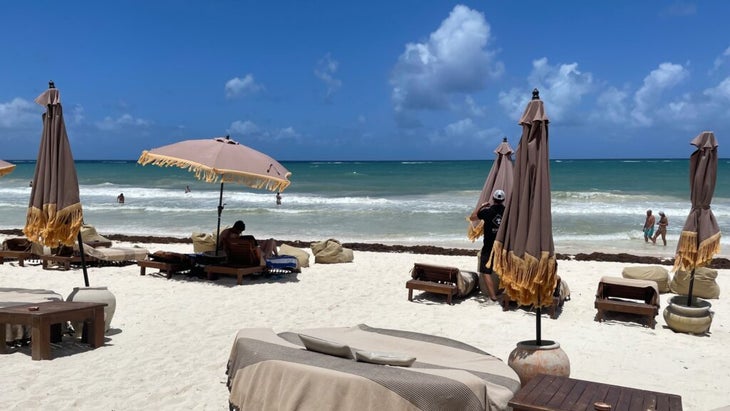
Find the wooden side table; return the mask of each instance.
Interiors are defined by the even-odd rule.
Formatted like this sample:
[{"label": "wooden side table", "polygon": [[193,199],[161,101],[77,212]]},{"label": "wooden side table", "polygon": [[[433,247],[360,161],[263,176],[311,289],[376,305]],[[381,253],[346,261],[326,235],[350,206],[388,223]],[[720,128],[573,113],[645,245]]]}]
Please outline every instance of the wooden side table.
[{"label": "wooden side table", "polygon": [[6,330],[5,324],[18,324],[31,326],[31,339],[32,343],[31,354],[33,360],[52,359],[50,343],[51,335],[51,325],[69,321],[85,321],[88,327],[89,345],[94,348],[104,345],[104,333],[105,329],[104,308],[107,304],[103,303],[77,302],[54,301],[35,304],[27,304],[4,308],[0,308],[0,354],[7,353],[7,348],[5,344]]},{"label": "wooden side table", "polygon": [[682,411],[681,395],[656,392],[563,377],[540,374],[519,390],[508,404],[515,411],[595,411],[597,403],[602,403],[610,406],[611,411],[643,411],[647,410],[664,411]]}]

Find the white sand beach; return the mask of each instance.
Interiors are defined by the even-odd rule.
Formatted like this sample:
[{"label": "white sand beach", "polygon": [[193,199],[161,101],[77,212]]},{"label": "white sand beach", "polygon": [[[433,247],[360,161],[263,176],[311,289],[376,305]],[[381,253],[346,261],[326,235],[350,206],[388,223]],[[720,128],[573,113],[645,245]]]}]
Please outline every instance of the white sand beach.
[{"label": "white sand beach", "polygon": [[[158,410],[171,409],[202,410],[228,410],[225,367],[236,331],[249,327],[269,327],[278,332],[314,327],[366,325],[427,333],[455,339],[487,351],[506,362],[517,341],[535,339],[535,315],[520,308],[504,313],[499,305],[486,302],[479,293],[449,306],[442,297],[417,293],[413,302],[407,301],[406,282],[414,262],[454,266],[466,270],[475,270],[475,257],[357,252],[353,263],[324,265],[314,264],[293,276],[245,277],[243,286],[237,286],[233,277],[224,277],[214,282],[178,275],[170,280],[156,274],[140,276],[138,266],[88,268],[91,286],[106,286],[116,295],[117,307],[105,345],[92,351],[83,344],[66,341],[53,348],[53,361],[31,361],[28,347],[0,357],[0,384],[3,410]],[[730,358],[725,354],[730,343],[730,302],[725,295],[730,289],[730,270],[719,270],[718,282],[723,293],[720,300],[711,300],[715,314],[710,336],[679,335],[666,327],[661,313],[672,294],[662,294],[656,329],[644,328],[639,322],[611,319],[601,324],[595,321],[594,297],[600,276],[620,276],[624,263],[559,261],[559,274],[570,285],[571,297],[556,320],[543,316],[543,338],[558,341],[571,360],[571,377],[682,395],[684,410],[709,410],[730,404],[726,386],[730,378]],[[73,288],[84,284],[81,270],[44,270],[35,262],[20,268],[15,261],[0,265],[0,287],[47,288],[68,297]],[[139,244],[151,250],[193,252],[190,244]]]}]

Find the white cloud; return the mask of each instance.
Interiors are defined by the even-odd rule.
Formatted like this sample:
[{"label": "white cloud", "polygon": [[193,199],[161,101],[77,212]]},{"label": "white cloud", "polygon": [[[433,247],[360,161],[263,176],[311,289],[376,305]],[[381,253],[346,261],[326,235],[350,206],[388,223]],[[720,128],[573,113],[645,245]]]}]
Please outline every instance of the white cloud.
[{"label": "white cloud", "polygon": [[575,108],[579,106],[583,97],[592,90],[594,86],[592,74],[579,72],[577,63],[554,65],[550,65],[546,57],[533,61],[533,67],[528,79],[529,89],[513,89],[507,92],[500,92],[499,97],[500,103],[513,119],[518,119],[532,96],[532,89],[537,88],[540,93],[540,98],[545,102],[548,116],[552,121],[566,120],[571,114],[576,112]]},{"label": "white cloud", "polygon": [[628,117],[628,108],[626,104],[626,101],[629,95],[626,91],[622,91],[614,87],[610,87],[599,95],[596,102],[596,110],[591,116],[591,120],[601,120],[613,123],[620,123],[625,122]]},{"label": "white cloud", "polygon": [[28,101],[21,98],[15,98],[7,103],[0,103],[0,127],[6,128],[10,128],[18,126],[32,124],[35,120],[39,124],[41,123],[40,112],[36,105]]},{"label": "white cloud", "polygon": [[299,133],[292,127],[290,126],[279,130],[278,131],[274,137],[277,139],[289,139],[296,138],[300,136]]},{"label": "white cloud", "polygon": [[447,142],[452,145],[459,146],[475,141],[483,142],[490,139],[497,138],[500,134],[499,130],[494,128],[486,129],[482,129],[470,118],[465,118],[453,123],[448,124],[441,130],[433,132],[429,136],[430,142],[437,144]]},{"label": "white cloud", "polygon": [[723,101],[727,102],[730,101],[730,77],[727,77],[719,84],[715,87],[704,90],[703,94],[711,98],[716,101]]},{"label": "white cloud", "polygon": [[248,120],[244,121],[236,120],[231,125],[228,130],[228,134],[253,135],[258,134],[260,129],[256,124]]},{"label": "white cloud", "polygon": [[71,115],[72,121],[74,124],[78,124],[82,123],[85,118],[85,111],[82,105],[76,104],[72,109]]},{"label": "white cloud", "polygon": [[723,53],[714,60],[713,68],[711,72],[717,71],[719,69],[723,66],[730,56],[730,47],[728,47]]},{"label": "white cloud", "polygon": [[653,124],[653,117],[657,106],[662,105],[660,99],[663,93],[679,84],[689,76],[689,72],[681,65],[670,63],[661,63],[658,68],[652,71],[644,79],[642,87],[635,93],[634,99],[635,106],[631,114],[632,119],[640,126],[649,126]]},{"label": "white cloud", "polygon": [[391,96],[396,112],[408,110],[437,109],[447,107],[450,96],[456,93],[467,93],[483,89],[488,79],[500,76],[504,70],[502,63],[496,60],[494,52],[486,48],[491,39],[490,27],[482,14],[463,5],[457,5],[436,31],[430,34],[428,40],[422,43],[408,43],[395,65],[391,78],[392,92]]},{"label": "white cloud", "polygon": [[244,95],[253,94],[258,92],[264,89],[264,86],[256,82],[252,74],[248,73],[242,78],[236,77],[227,81],[225,85],[225,89],[226,97],[231,98]]},{"label": "white cloud", "polygon": [[333,94],[339,90],[342,84],[341,80],[334,77],[338,69],[339,63],[331,57],[331,56],[328,52],[322,59],[320,59],[314,71],[315,76],[321,80],[326,85],[325,100],[330,100]]},{"label": "white cloud", "polygon": [[96,125],[100,130],[109,131],[116,131],[128,127],[144,127],[149,126],[152,122],[139,118],[135,118],[129,114],[124,114],[119,117],[115,119],[111,117],[107,116],[103,120],[96,123]]},{"label": "white cloud", "polygon": [[465,105],[467,113],[472,116],[477,117],[482,117],[486,116],[486,108],[482,106],[479,106],[471,96],[467,95],[465,98]]}]

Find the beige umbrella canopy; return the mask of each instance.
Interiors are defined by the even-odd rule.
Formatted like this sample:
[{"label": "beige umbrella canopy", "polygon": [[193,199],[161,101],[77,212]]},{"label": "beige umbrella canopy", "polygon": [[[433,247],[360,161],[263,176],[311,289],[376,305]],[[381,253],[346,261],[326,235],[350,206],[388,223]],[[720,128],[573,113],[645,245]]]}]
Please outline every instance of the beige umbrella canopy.
[{"label": "beige umbrella canopy", "polygon": [[[517,151],[514,169],[514,182],[511,194],[505,206],[505,213],[493,249],[494,271],[499,273],[500,281],[509,297],[522,305],[532,305],[538,308],[551,303],[553,292],[557,282],[557,269],[552,232],[550,174],[549,164],[548,129],[549,119],[545,113],[543,103],[539,98],[539,92],[535,89],[531,100],[528,104],[520,120],[523,131]],[[539,346],[540,342],[539,310],[537,318],[537,340]]]},{"label": "beige umbrella canopy", "polygon": [[86,268],[80,231],[84,219],[80,199],[77,174],[65,125],[59,92],[51,80],[48,89],[35,99],[36,103],[46,108],[43,118],[43,127],[28,208],[26,223],[23,231],[30,241],[37,242],[50,247],[57,247],[62,244],[72,246],[77,240],[81,251],[81,257],[85,286],[89,286],[88,276]]},{"label": "beige umbrella canopy", "polygon": [[494,151],[497,156],[493,163],[475,207],[471,214],[466,218],[468,223],[467,232],[467,237],[473,242],[483,235],[483,221],[478,218],[477,214],[482,204],[491,201],[492,193],[497,189],[503,190],[506,194],[506,200],[508,199],[511,192],[513,181],[513,167],[511,155],[514,153],[505,136],[502,142]]},{"label": "beige umbrella canopy", "polygon": [[26,224],[23,231],[29,240],[54,248],[61,244],[72,246],[81,228],[83,216],[80,200],[77,174],[65,126],[59,92],[51,82],[50,87],[34,101],[47,108],[43,116],[43,128],[30,198]]},{"label": "beige umbrella canopy", "polygon": [[720,229],[710,206],[713,197],[717,179],[718,145],[713,132],[705,131],[696,136],[690,143],[698,148],[690,157],[690,195],[692,207],[682,230],[676,251],[674,269],[688,271],[692,270],[688,298],[688,306],[692,301],[692,289],[694,278],[694,269],[710,263],[714,255],[720,252]]},{"label": "beige umbrella canopy", "polygon": [[197,179],[212,183],[221,182],[218,212],[218,232],[220,228],[220,220],[223,207],[222,197],[224,183],[230,182],[243,184],[252,188],[281,192],[289,186],[291,173],[277,161],[265,154],[232,140],[228,136],[209,139],[186,140],[143,152],[137,162],[143,165],[151,164],[164,167],[175,166],[193,172]]},{"label": "beige umbrella canopy", "polygon": [[2,160],[0,160],[0,177],[1,177],[8,174],[13,171],[16,166],[15,165]]}]

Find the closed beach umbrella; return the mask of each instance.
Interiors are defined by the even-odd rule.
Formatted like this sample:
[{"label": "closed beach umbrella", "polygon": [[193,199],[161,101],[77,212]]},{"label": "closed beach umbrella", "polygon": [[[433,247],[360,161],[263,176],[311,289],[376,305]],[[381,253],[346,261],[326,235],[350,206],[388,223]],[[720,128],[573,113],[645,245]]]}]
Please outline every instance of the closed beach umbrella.
[{"label": "closed beach umbrella", "polygon": [[15,165],[2,160],[0,160],[0,177],[1,177],[12,172],[15,167]]},{"label": "closed beach umbrella", "polygon": [[38,104],[47,108],[43,116],[43,127],[31,192],[26,224],[23,231],[30,241],[37,242],[50,247],[62,245],[72,246],[78,240],[81,253],[85,284],[89,287],[80,233],[83,217],[77,175],[71,149],[66,130],[60,98],[60,93],[50,81],[49,88],[34,100]]},{"label": "closed beach umbrella", "polygon": [[720,252],[720,229],[710,206],[713,197],[717,179],[718,145],[713,132],[705,131],[694,138],[690,144],[698,147],[690,157],[690,187],[691,209],[681,233],[676,252],[674,266],[675,270],[691,271],[688,299],[688,306],[692,301],[692,293],[695,268],[710,263],[714,255]]},{"label": "closed beach umbrella", "polygon": [[494,151],[496,158],[493,163],[473,212],[467,218],[468,225],[467,232],[467,236],[472,242],[479,238],[483,233],[483,221],[478,218],[477,214],[481,205],[491,200],[494,190],[499,189],[503,190],[506,194],[507,200],[510,194],[513,182],[513,169],[512,158],[513,150],[505,137],[500,145]]},{"label": "closed beach umbrella", "polygon": [[[220,182],[220,193],[218,211],[218,223],[216,232],[220,232],[220,221],[223,208],[223,193],[224,183],[236,183],[243,184],[252,188],[281,192],[285,190],[290,184],[289,177],[292,174],[277,161],[265,154],[232,140],[227,136],[209,139],[187,140],[142,152],[138,163],[144,165],[151,164],[164,167],[173,166],[180,167],[194,173],[197,179],[212,183]],[[216,254],[218,248],[216,243]]]},{"label": "closed beach umbrella", "polygon": [[522,305],[534,305],[537,309],[537,341],[540,345],[540,306],[550,304],[557,280],[557,270],[552,233],[550,177],[549,162],[548,129],[549,121],[536,88],[520,120],[522,133],[516,156],[514,171],[514,181],[511,193],[505,206],[505,213],[493,248],[494,270],[500,275],[500,282],[511,299]]}]

